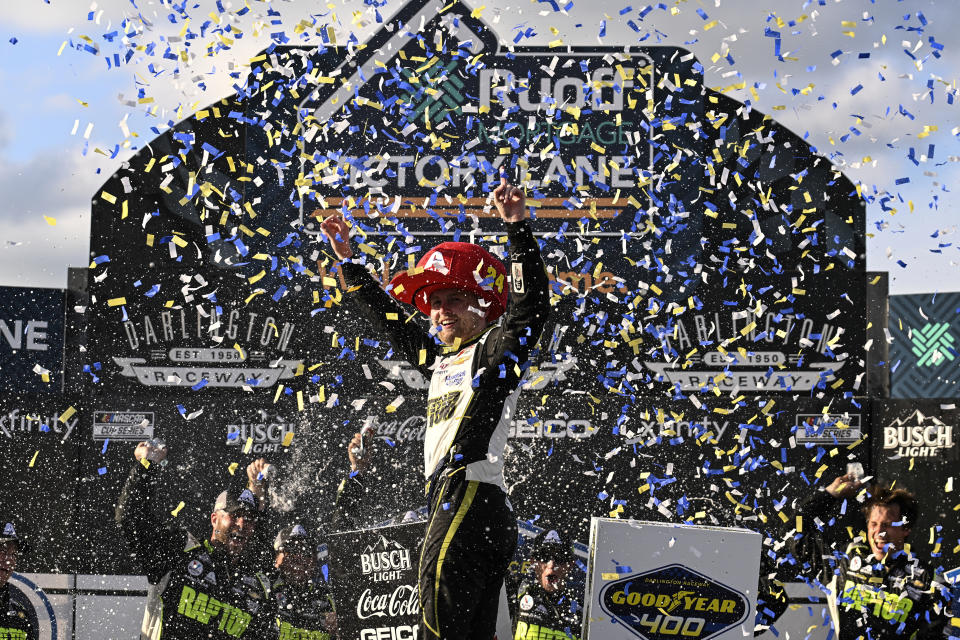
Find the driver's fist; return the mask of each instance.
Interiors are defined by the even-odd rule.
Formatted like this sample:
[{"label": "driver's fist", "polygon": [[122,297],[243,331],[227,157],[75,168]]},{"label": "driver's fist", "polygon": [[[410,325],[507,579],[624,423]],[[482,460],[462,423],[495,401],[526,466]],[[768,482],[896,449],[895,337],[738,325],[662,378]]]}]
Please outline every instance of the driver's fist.
[{"label": "driver's fist", "polygon": [[141,462],[145,459],[152,463],[159,463],[166,459],[167,453],[167,446],[152,440],[140,442],[135,449],[134,454],[136,461]]}]

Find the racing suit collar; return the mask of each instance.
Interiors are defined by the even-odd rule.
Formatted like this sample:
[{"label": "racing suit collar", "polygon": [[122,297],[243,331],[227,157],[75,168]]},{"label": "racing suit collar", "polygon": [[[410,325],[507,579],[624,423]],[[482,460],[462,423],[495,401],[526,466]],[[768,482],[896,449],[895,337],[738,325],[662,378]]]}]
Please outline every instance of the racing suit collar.
[{"label": "racing suit collar", "polygon": [[477,342],[497,324],[493,323],[494,324],[489,324],[477,334],[468,340],[462,341],[457,346],[449,345],[444,345],[442,349],[442,353],[444,356],[453,354],[459,352]]}]

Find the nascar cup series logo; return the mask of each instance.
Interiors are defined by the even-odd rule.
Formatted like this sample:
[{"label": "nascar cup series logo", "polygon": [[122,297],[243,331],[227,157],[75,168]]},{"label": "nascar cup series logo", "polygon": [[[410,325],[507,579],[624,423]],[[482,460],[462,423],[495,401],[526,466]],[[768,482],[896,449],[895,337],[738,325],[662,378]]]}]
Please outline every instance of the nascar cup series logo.
[{"label": "nascar cup series logo", "polygon": [[617,580],[604,586],[600,594],[600,603],[602,610],[637,636],[646,640],[674,640],[679,637],[697,640],[707,640],[739,625],[747,618],[750,606],[746,596],[704,575],[677,563]]}]

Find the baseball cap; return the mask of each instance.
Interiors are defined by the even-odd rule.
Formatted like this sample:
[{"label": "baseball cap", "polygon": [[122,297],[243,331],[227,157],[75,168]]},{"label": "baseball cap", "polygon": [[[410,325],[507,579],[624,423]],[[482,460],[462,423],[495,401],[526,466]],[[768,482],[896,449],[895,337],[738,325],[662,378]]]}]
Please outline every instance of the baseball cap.
[{"label": "baseball cap", "polygon": [[0,544],[13,541],[19,544],[23,542],[22,538],[17,534],[14,522],[6,521],[2,526],[2,531],[0,531]]},{"label": "baseball cap", "polygon": [[275,552],[285,552],[283,551],[312,555],[316,546],[314,543],[313,538],[301,524],[296,524],[283,528],[276,537],[273,545]]},{"label": "baseball cap", "polygon": [[458,242],[443,242],[422,256],[414,269],[401,272],[391,280],[391,294],[401,302],[413,305],[427,316],[430,312],[430,296],[434,291],[442,289],[456,289],[469,292],[489,304],[487,319],[493,321],[505,312],[507,303],[507,272],[502,262],[481,246],[472,243]]},{"label": "baseball cap", "polygon": [[532,545],[531,559],[535,560],[544,561],[552,560],[556,563],[572,562],[576,559],[573,550],[572,541],[555,529],[541,531],[534,539]]},{"label": "baseball cap", "polygon": [[239,492],[233,489],[227,489],[220,493],[217,498],[214,505],[214,511],[225,511],[229,513],[233,513],[239,511],[246,511],[254,514],[258,513],[258,501],[252,492],[248,489],[244,489]]}]

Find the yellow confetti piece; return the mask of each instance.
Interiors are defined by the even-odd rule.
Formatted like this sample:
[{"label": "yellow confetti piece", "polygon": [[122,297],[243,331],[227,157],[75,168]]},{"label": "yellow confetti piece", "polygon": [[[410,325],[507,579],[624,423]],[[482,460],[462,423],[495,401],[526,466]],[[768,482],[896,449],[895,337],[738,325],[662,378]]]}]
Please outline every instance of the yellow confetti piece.
[{"label": "yellow confetti piece", "polygon": [[57,222],[56,218],[51,217],[44,215],[43,217],[47,224],[51,226],[56,226]]},{"label": "yellow confetti piece", "polygon": [[70,406],[59,416],[58,421],[64,424],[76,413],[76,409],[72,406]]},{"label": "yellow confetti piece", "polygon": [[304,412],[304,402],[303,395],[302,391],[297,391],[297,400],[298,410],[302,412],[303,410]]},{"label": "yellow confetti piece", "polygon": [[113,298],[108,300],[108,306],[113,307],[119,306],[127,304],[125,297],[121,297],[117,298]]},{"label": "yellow confetti piece", "polygon": [[248,437],[244,446],[243,451],[244,454],[249,454],[252,449],[253,442],[253,438],[252,437]]},{"label": "yellow confetti piece", "polygon": [[228,471],[231,475],[235,475],[237,469],[239,465],[237,462],[234,462],[229,465],[228,466]]},{"label": "yellow confetti piece", "polygon": [[115,204],[117,199],[111,194],[105,191],[101,192],[101,198],[107,202],[111,204]]},{"label": "yellow confetti piece", "polygon": [[171,515],[174,517],[178,517],[180,511],[184,508],[185,504],[183,501],[180,501],[176,508],[175,508],[171,511]]},{"label": "yellow confetti piece", "polygon": [[294,431],[289,431],[285,433],[282,442],[282,446],[289,447],[293,440],[294,436]]},{"label": "yellow confetti piece", "polygon": [[34,466],[40,450],[36,450],[34,454],[30,461],[28,466],[31,468],[35,467]]},{"label": "yellow confetti piece", "polygon": [[278,387],[273,400],[273,404],[277,402],[284,388],[284,385],[278,385]]},{"label": "yellow confetti piece", "polygon": [[614,580],[619,579],[620,575],[621,574],[615,573],[607,573],[605,572],[601,574],[601,579],[604,580]]},{"label": "yellow confetti piece", "polygon": [[245,353],[242,348],[239,344],[235,343],[233,347],[240,355],[241,361],[246,360],[246,356]]},{"label": "yellow confetti piece", "polygon": [[796,516],[796,529],[798,533],[802,533],[803,529],[803,523],[802,516]]}]

